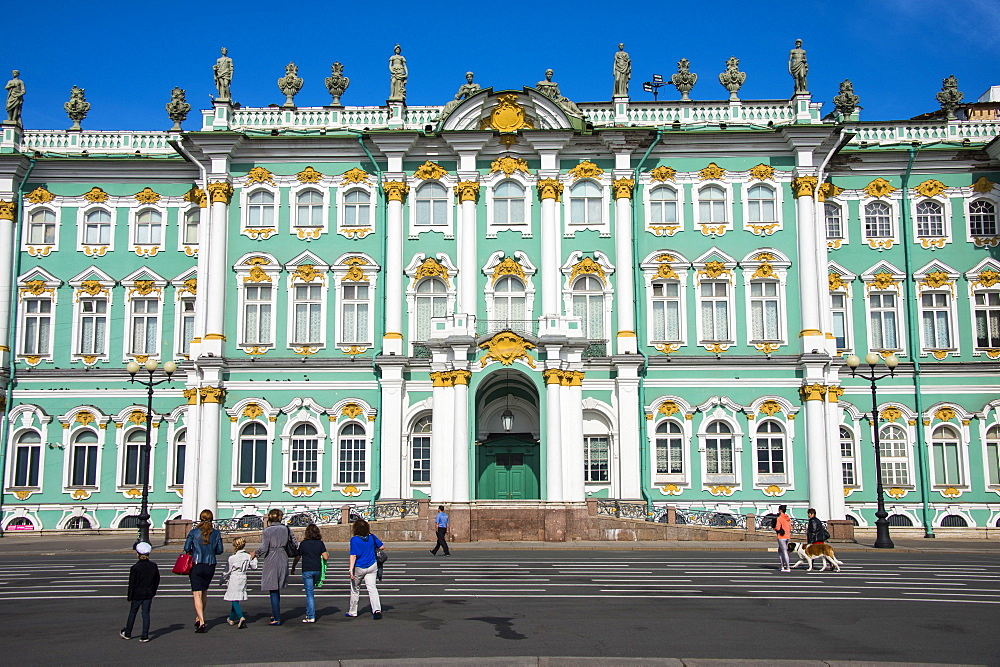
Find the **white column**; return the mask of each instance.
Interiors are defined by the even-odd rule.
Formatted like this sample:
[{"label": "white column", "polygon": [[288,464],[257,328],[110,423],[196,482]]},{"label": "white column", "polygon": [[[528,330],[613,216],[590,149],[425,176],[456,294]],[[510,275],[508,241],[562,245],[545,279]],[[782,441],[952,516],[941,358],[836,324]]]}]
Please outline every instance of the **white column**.
[{"label": "white column", "polygon": [[813,349],[826,350],[825,338],[821,330],[822,324],[817,288],[819,284],[819,268],[816,263],[816,243],[821,236],[816,224],[813,194],[817,184],[817,177],[808,174],[796,177],[792,182],[792,188],[796,198],[796,212],[798,255],[801,261],[798,263],[799,283],[801,287],[800,314],[802,329],[799,333],[802,343],[802,351],[809,354]]},{"label": "white column", "polygon": [[634,181],[624,177],[615,179],[613,189],[615,200],[615,251],[617,288],[616,307],[618,327],[616,345],[617,354],[637,354],[637,342],[635,329],[634,304],[635,297],[633,264],[632,213],[631,199],[633,191]]},{"label": "white column", "polygon": [[817,383],[803,386],[800,390],[804,405],[805,419],[805,446],[807,457],[810,506],[816,509],[818,517],[830,517],[830,500],[829,487],[832,482],[830,473],[835,472],[839,477],[840,471],[829,471],[826,420],[824,405],[825,385]]},{"label": "white column", "polygon": [[403,463],[409,461],[409,452],[403,448],[408,440],[402,423],[403,405],[403,391],[402,364],[389,364],[384,360],[378,361],[382,374],[381,385],[381,410],[378,416],[380,449],[380,496],[387,499],[403,499],[409,468]]},{"label": "white column", "polygon": [[[202,436],[200,448],[198,486],[197,513],[206,508],[218,515],[218,483],[219,449],[222,402],[225,392],[222,388],[215,386],[207,386],[200,388]],[[280,484],[275,485],[280,489]]]},{"label": "white column", "polygon": [[641,470],[642,466],[641,455],[639,421],[640,417],[638,385],[638,366],[628,365],[617,365],[617,378],[618,436],[617,449],[619,453],[617,464],[612,466],[612,475],[617,469],[620,482],[619,499],[641,499]]},{"label": "white column", "polygon": [[563,439],[562,443],[563,467],[563,500],[570,502],[582,502],[585,497],[583,437],[582,392],[581,384],[584,373],[577,371],[567,371],[564,376],[560,409],[563,421]]},{"label": "white column", "polygon": [[200,446],[202,438],[201,406],[198,400],[199,392],[198,388],[199,382],[197,369],[188,378],[187,388],[185,392],[188,397],[188,405],[185,418],[186,439],[184,481],[182,503],[182,518],[196,520],[201,508],[198,501],[199,496]]},{"label": "white column", "polygon": [[431,451],[431,499],[434,503],[451,502],[454,488],[454,464],[453,449],[454,427],[453,423],[454,401],[454,386],[449,386],[450,373],[446,371],[431,373],[433,384],[433,405]]},{"label": "white column", "polygon": [[476,198],[480,184],[470,180],[464,180],[454,187],[460,202],[460,214],[456,233],[458,268],[457,312],[475,316],[479,299],[477,291],[477,251]]},{"label": "white column", "polygon": [[14,247],[14,239],[15,225],[14,216],[17,205],[17,194],[12,192],[0,193],[0,367],[8,367],[13,356],[13,351],[8,349],[9,324],[11,309],[15,306],[11,298],[12,293],[11,276],[14,254],[20,250]]},{"label": "white column", "polygon": [[841,520],[846,519],[846,500],[843,492],[842,473],[842,458],[839,443],[839,414],[840,410],[838,403],[841,391],[839,386],[832,385],[827,388],[827,400],[825,404],[826,422],[827,461],[829,473],[829,482],[827,486],[829,498],[829,513],[823,518]]},{"label": "white column", "polygon": [[562,437],[561,408],[561,381],[562,371],[551,369],[543,373],[546,383],[546,426],[545,430],[546,462],[545,499],[549,501],[563,501],[563,460],[561,441]]},{"label": "white column", "polygon": [[382,185],[387,198],[385,276],[385,331],[383,345],[383,354],[400,356],[403,352],[402,316],[403,308],[402,289],[403,279],[403,261],[402,257],[403,241],[403,202],[408,190],[404,175],[398,173],[399,180],[385,180]]},{"label": "white column", "polygon": [[[206,332],[207,316],[207,297],[212,279],[210,263],[212,239],[211,230],[211,213],[207,205],[207,193],[202,192],[199,207],[197,270],[197,291],[195,297],[195,317],[193,337],[190,348],[190,359],[196,359],[200,356],[202,340]],[[228,272],[216,277],[224,283]]]},{"label": "white column", "polygon": [[561,312],[559,305],[561,294],[560,234],[558,218],[558,203],[562,185],[553,178],[539,179],[537,186],[541,200],[541,246],[542,268],[542,314],[547,317],[559,316]]},{"label": "white column", "polygon": [[454,431],[452,439],[453,445],[453,485],[452,502],[468,502],[470,498],[469,456],[472,445],[470,441],[468,428],[469,424],[468,382],[471,376],[470,372],[466,370],[457,370],[452,372],[454,379],[453,399],[454,399],[453,411]]},{"label": "white column", "polygon": [[225,350],[225,325],[226,279],[232,271],[226,266],[227,260],[228,207],[233,193],[232,185],[226,180],[228,176],[221,176],[210,182],[208,196],[211,203],[210,228],[209,232],[211,237],[206,275],[211,276],[208,282],[206,298],[206,331],[201,344],[201,353],[222,357]]}]

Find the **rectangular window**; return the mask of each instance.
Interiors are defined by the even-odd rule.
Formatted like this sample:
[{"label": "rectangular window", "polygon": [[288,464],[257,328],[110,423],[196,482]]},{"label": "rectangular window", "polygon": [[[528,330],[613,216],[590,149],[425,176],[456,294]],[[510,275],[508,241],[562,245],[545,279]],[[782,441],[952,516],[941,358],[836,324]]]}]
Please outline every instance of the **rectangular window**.
[{"label": "rectangular window", "polygon": [[838,350],[846,349],[849,347],[848,324],[848,302],[847,295],[842,293],[832,293],[831,298],[833,326],[833,330]]},{"label": "rectangular window", "polygon": [[125,486],[134,486],[143,484],[144,463],[143,444],[137,443],[126,443],[124,455],[123,478],[122,484]]},{"label": "rectangular window", "polygon": [[704,341],[722,341],[726,342],[730,340],[728,309],[728,295],[729,283],[724,281],[705,281],[700,284],[701,307],[702,337]]},{"label": "rectangular window", "polygon": [[186,461],[186,442],[182,441],[179,441],[175,444],[172,486],[183,486]]},{"label": "rectangular window", "polygon": [[849,432],[842,428],[840,436],[840,444],[842,464],[843,485],[847,486],[854,486],[856,483],[854,453],[854,444]]},{"label": "rectangular window", "polygon": [[158,309],[159,303],[157,299],[133,299],[131,303],[132,313],[132,337],[131,354],[152,354],[156,352],[158,343]]},{"label": "rectangular window", "polygon": [[609,482],[609,441],[607,436],[585,436],[584,441],[585,465],[585,482]]},{"label": "rectangular window", "polygon": [[954,441],[932,442],[934,462],[934,480],[937,485],[959,485],[963,483],[961,473],[959,443]]},{"label": "rectangular window", "polygon": [[416,214],[415,223],[418,225],[445,225],[447,222],[447,214],[448,200],[444,199],[416,199]]},{"label": "rectangular window", "polygon": [[976,330],[976,345],[980,348],[1000,348],[1000,292],[994,291],[990,292],[974,292]]},{"label": "rectangular window", "polygon": [[779,327],[779,314],[778,283],[774,281],[756,281],[751,283],[751,301],[752,341],[775,341],[780,340]]},{"label": "rectangular window", "polygon": [[339,452],[339,484],[366,484],[366,464],[365,460],[366,446],[365,437],[352,437],[348,435],[342,435],[340,439]]},{"label": "rectangular window", "polygon": [[653,318],[653,340],[660,341],[676,342],[681,340],[680,309],[680,285],[676,282],[656,282],[652,284],[653,300],[652,304]]},{"label": "rectangular window", "polygon": [[293,437],[291,441],[291,461],[290,484],[300,484],[315,485],[318,480],[318,440],[313,437],[303,437],[297,438]]},{"label": "rectangular window", "polygon": [[899,348],[897,329],[896,294],[887,292],[873,292],[869,294],[871,347],[877,350],[887,349],[892,350]]},{"label": "rectangular window", "polygon": [[52,303],[50,298],[25,298],[24,303],[25,315],[22,353],[26,355],[47,355],[50,351],[50,333],[52,313]]},{"label": "rectangular window", "polygon": [[294,289],[294,319],[293,342],[298,343],[321,343],[322,303],[322,287],[318,285],[297,285]]},{"label": "rectangular window", "polygon": [[14,487],[37,487],[39,479],[39,467],[41,448],[39,444],[20,444],[16,447],[15,458],[15,464]]},{"label": "rectangular window", "polygon": [[70,485],[78,487],[89,486],[96,486],[96,478],[98,449],[96,445],[75,445],[73,449],[73,455]]},{"label": "rectangular window", "polygon": [[952,347],[950,331],[950,295],[946,293],[930,293],[921,295],[922,317],[925,347],[932,349],[940,349]]},{"label": "rectangular window", "polygon": [[267,440],[263,438],[245,437],[240,440],[240,451],[239,484],[265,484],[267,479],[266,474],[267,450]]},{"label": "rectangular window", "polygon": [[194,336],[195,314],[195,299],[191,298],[182,298],[178,305],[179,311],[179,323],[178,328],[180,332],[179,349],[182,354],[190,354],[190,346]]},{"label": "rectangular window", "polygon": [[656,456],[657,474],[669,474],[678,475],[684,473],[683,466],[683,441],[681,435],[658,434],[656,440]]},{"label": "rectangular window", "polygon": [[80,335],[78,353],[84,355],[104,355],[107,336],[107,326],[108,322],[107,311],[108,304],[106,299],[80,299],[79,303],[80,313]]},{"label": "rectangular window", "polygon": [[[992,486],[996,486],[1000,485],[1000,441],[988,439],[986,444],[988,476],[988,484]],[[993,427],[987,437],[992,436],[997,437],[996,427]]]},{"label": "rectangular window", "polygon": [[731,438],[706,438],[706,472],[709,474],[724,474],[729,475],[733,474],[734,467],[733,462],[733,443]]},{"label": "rectangular window", "polygon": [[342,335],[344,343],[363,343],[370,342],[370,333],[369,314],[370,310],[369,297],[369,286],[362,284],[344,284],[343,289],[342,316]]},{"label": "rectangular window", "polygon": [[244,343],[248,345],[264,345],[271,344],[271,320],[272,306],[271,302],[272,288],[268,286],[247,286],[245,290],[244,313]]},{"label": "rectangular window", "polygon": [[431,437],[422,435],[412,437],[411,476],[411,481],[419,483],[424,482],[430,482],[430,459]]},{"label": "rectangular window", "polygon": [[906,442],[902,440],[892,440],[888,441],[882,440],[879,446],[881,457],[881,476],[883,485],[909,485],[908,462],[906,455]]},{"label": "rectangular window", "polygon": [[200,217],[200,213],[197,209],[186,214],[185,213],[183,227],[182,237],[184,245],[198,245],[198,234]]},{"label": "rectangular window", "polygon": [[834,204],[825,204],[825,214],[826,234],[828,239],[843,239],[843,232],[841,211],[841,207]]}]

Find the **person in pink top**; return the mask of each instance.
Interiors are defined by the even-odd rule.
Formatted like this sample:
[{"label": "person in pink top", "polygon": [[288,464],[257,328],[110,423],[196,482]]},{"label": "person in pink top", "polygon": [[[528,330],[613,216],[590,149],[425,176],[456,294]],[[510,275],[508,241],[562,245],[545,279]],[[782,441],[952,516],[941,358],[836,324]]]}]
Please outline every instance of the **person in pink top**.
[{"label": "person in pink top", "polygon": [[781,568],[780,572],[790,572],[790,567],[788,551],[788,544],[792,530],[790,517],[786,514],[787,508],[786,504],[778,506],[778,516],[776,517],[774,526],[777,538],[779,559]]}]

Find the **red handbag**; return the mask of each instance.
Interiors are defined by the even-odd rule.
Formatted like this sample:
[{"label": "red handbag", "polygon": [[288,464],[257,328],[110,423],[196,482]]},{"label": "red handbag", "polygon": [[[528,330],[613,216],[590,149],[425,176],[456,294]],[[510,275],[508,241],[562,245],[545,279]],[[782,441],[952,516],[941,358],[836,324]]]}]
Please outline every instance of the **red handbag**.
[{"label": "red handbag", "polygon": [[178,556],[172,569],[173,574],[186,575],[190,574],[193,567],[194,561],[193,557],[189,554],[183,553]]}]

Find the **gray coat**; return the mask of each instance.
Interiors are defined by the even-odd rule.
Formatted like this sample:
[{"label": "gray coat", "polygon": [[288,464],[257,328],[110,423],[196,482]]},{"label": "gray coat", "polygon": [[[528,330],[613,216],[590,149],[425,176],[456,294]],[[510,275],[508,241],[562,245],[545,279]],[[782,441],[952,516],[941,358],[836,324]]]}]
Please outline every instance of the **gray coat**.
[{"label": "gray coat", "polygon": [[291,539],[292,544],[297,546],[297,542],[286,525],[280,523],[268,525],[263,531],[261,547],[256,552],[257,558],[263,561],[261,580],[261,591],[279,590],[287,585],[288,581],[289,560],[284,548],[285,544]]}]

